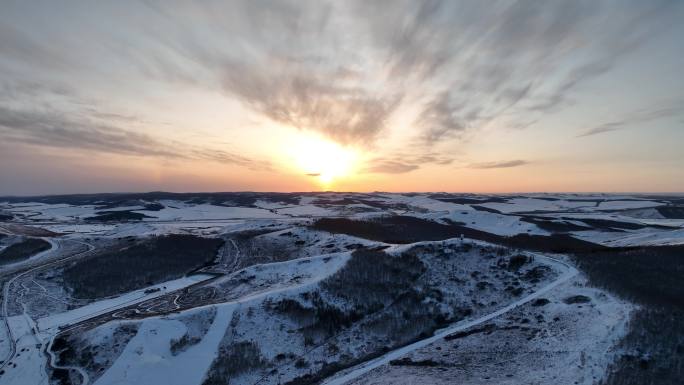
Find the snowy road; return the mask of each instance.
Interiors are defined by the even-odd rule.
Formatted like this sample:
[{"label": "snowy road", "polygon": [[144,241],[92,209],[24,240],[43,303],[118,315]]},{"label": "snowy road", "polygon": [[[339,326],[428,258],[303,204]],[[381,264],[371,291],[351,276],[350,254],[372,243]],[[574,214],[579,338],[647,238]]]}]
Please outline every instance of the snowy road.
[{"label": "snowy road", "polygon": [[553,266],[563,269],[564,271],[556,280],[541,288],[535,292],[524,297],[494,312],[473,320],[458,323],[451,327],[439,330],[431,337],[413,343],[390,352],[384,355],[340,372],[324,381],[323,385],[341,385],[356,379],[372,370],[388,363],[403,356],[426,346],[449,335],[484,323],[517,308],[546,293],[577,275],[578,271],[573,267],[566,263],[553,258],[535,254],[536,260],[542,260]]},{"label": "snowy road", "polygon": [[[10,294],[10,289],[13,283],[19,278],[36,270],[54,263],[56,262],[45,265],[41,265],[28,270],[13,277],[6,283],[3,289],[2,316],[6,328],[9,344],[9,353],[7,357],[0,365],[0,370],[4,369],[14,357],[16,353],[16,343],[10,326],[8,320],[8,306]],[[42,238],[50,243],[51,248],[38,254],[45,255],[54,252],[60,248],[60,243],[49,238]],[[29,259],[35,258],[33,256]]]},{"label": "snowy road", "polygon": [[[0,365],[0,370],[4,369],[16,355],[16,340],[8,320],[8,306],[10,295],[10,290],[13,283],[18,279],[37,270],[52,266],[73,258],[79,257],[92,251],[95,247],[88,243],[78,241],[74,241],[86,245],[88,249],[70,256],[31,268],[15,276],[7,282],[3,290],[2,314],[5,326],[7,331],[9,344],[9,353],[6,359]],[[61,248],[61,242],[48,238],[43,238],[51,244],[52,248],[39,254],[45,255],[54,253]],[[32,259],[36,259],[36,256],[29,258]]]}]

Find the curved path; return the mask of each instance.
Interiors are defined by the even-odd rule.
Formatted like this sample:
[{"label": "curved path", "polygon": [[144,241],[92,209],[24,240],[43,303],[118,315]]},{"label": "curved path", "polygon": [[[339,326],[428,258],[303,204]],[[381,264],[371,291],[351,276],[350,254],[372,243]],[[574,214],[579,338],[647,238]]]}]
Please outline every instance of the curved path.
[{"label": "curved path", "polygon": [[[5,285],[3,289],[2,300],[2,315],[5,327],[7,331],[7,336],[10,346],[8,357],[0,364],[0,370],[4,369],[14,357],[16,353],[16,344],[8,319],[8,306],[11,286],[19,278],[44,266],[45,265],[41,265],[25,271],[25,272],[18,274],[11,278]],[[54,252],[60,248],[60,243],[48,238],[40,238],[49,242],[51,246],[50,249],[38,254],[45,254]]]},{"label": "curved path", "polygon": [[[58,264],[70,259],[81,256],[91,251],[95,248],[90,244],[78,241],[74,241],[85,245],[89,248],[85,251],[74,254],[65,258],[58,259],[48,263],[39,265],[14,276],[6,283],[3,290],[2,315],[7,332],[10,349],[8,356],[0,365],[0,370],[4,369],[15,356],[16,354],[16,342],[9,324],[8,317],[8,307],[11,285],[18,279],[37,270]],[[48,238],[43,238],[51,244],[52,248],[42,253],[53,253],[61,247],[61,242]]]},{"label": "curved path", "polygon": [[551,265],[558,267],[565,270],[557,279],[536,291],[496,311],[472,320],[459,322],[453,326],[439,330],[431,337],[424,339],[389,352],[381,356],[340,372],[330,377],[322,383],[325,385],[342,385],[356,379],[372,370],[388,363],[393,360],[424,347],[453,333],[465,330],[488,321],[517,308],[546,293],[577,275],[578,271],[572,266],[566,263],[556,259],[534,253],[535,259],[544,261]]},{"label": "curved path", "polygon": [[52,351],[52,346],[54,342],[54,336],[50,340],[48,345],[46,349],[47,354],[49,355],[49,359],[48,364],[54,369],[72,370],[76,370],[82,377],[82,381],[80,385],[86,385],[90,382],[89,377],[87,373],[83,368],[76,366],[64,366],[56,364],[57,359]]}]

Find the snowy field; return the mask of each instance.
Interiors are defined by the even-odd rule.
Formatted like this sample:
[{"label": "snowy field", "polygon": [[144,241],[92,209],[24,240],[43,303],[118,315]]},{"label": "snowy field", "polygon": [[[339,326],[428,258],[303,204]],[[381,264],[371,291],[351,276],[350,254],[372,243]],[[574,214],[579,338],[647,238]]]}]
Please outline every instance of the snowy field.
[{"label": "snowy field", "polygon": [[[340,384],[448,384],[458,377],[461,384],[598,383],[614,358],[635,306],[591,285],[559,247],[649,247],[684,244],[684,197],[592,194],[468,195],[461,194],[321,193],[291,194],[222,193],[178,197],[164,193],[160,199],[147,195],[59,198],[44,197],[0,199],[2,210],[14,217],[0,224],[0,252],[22,253],[15,244],[29,236],[49,241],[51,250],[26,255],[0,267],[3,289],[0,384],[153,384],[248,384],[311,383]],[[65,272],[93,259],[113,273],[103,285],[115,286],[135,277],[136,289],[101,298],[79,298],[75,293],[84,288]],[[175,255],[173,244],[162,251],[150,244],[172,239],[216,239],[221,246],[211,250],[211,257]],[[123,256],[129,248],[141,251],[139,264],[117,265],[115,250]],[[143,260],[154,257],[160,260],[158,272]],[[320,219],[332,221],[319,227]]]}]

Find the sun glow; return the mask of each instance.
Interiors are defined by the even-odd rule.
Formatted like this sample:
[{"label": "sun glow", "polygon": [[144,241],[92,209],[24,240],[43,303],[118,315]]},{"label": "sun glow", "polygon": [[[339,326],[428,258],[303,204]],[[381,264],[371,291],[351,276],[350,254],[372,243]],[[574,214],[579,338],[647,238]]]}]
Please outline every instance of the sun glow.
[{"label": "sun glow", "polygon": [[291,159],[293,160],[294,166],[297,170],[309,176],[317,178],[321,185],[328,187],[337,179],[350,176],[354,173],[358,157],[357,151],[351,148],[342,146],[336,143],[317,136],[307,135],[301,135],[288,146]]}]

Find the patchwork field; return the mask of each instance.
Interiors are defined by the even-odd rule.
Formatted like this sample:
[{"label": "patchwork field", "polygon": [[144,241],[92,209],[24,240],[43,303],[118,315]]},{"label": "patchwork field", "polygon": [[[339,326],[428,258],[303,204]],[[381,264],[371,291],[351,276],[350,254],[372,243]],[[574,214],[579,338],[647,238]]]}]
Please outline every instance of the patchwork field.
[{"label": "patchwork field", "polygon": [[684,374],[684,312],[680,282],[684,282],[684,207],[680,196],[543,194],[509,195],[305,193],[299,194],[221,193],[192,194],[150,193],[0,198],[0,279],[3,285],[0,343],[0,384],[376,384],[457,383],[470,384],[676,384]]}]

